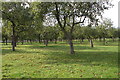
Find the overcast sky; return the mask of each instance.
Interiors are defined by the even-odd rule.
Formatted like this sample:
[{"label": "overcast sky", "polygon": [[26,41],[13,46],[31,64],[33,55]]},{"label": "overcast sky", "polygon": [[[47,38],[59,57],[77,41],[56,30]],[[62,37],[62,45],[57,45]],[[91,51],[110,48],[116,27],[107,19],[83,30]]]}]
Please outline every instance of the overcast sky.
[{"label": "overcast sky", "polygon": [[106,10],[103,16],[107,18],[109,18],[113,21],[113,25],[114,27],[118,27],[118,3],[120,0],[112,0],[112,4],[114,4],[113,8],[111,8],[108,10]]}]

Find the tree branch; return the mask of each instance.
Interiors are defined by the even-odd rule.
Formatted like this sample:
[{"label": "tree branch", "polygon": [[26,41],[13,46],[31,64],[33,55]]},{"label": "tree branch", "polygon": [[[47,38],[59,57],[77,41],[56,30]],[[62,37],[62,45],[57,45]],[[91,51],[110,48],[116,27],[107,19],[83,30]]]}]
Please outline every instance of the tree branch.
[{"label": "tree branch", "polygon": [[86,18],[86,15],[83,20],[83,21],[76,22],[75,24],[84,23],[84,22]]}]

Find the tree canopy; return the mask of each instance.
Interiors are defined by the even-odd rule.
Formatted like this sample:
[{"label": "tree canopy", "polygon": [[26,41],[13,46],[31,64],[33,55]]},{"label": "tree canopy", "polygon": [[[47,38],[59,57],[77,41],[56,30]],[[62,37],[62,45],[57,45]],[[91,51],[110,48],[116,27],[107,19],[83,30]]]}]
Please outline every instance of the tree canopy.
[{"label": "tree canopy", "polygon": [[104,18],[102,21],[102,16],[105,10],[109,9],[112,5],[109,1],[104,1],[102,2],[40,2],[42,3],[36,2],[31,2],[33,3],[27,2],[3,2],[2,5],[2,11],[3,29],[3,41],[6,41],[6,45],[7,43],[7,39],[12,40],[12,50],[15,51],[16,43],[18,42],[22,42],[22,44],[23,44],[25,40],[32,42],[33,41],[39,41],[39,43],[44,42],[45,45],[48,46],[48,42],[51,41],[55,41],[56,44],[58,39],[62,40],[63,39],[67,40],[70,46],[70,53],[73,54],[75,53],[73,44],[72,40],[75,39],[81,39],[83,43],[83,40],[87,38],[91,45],[91,47],[95,47],[93,45],[93,39],[99,38],[99,39],[103,38],[105,44],[105,38],[112,38],[114,42],[114,38],[118,37],[116,28],[113,28],[112,25],[113,25],[112,20]]}]

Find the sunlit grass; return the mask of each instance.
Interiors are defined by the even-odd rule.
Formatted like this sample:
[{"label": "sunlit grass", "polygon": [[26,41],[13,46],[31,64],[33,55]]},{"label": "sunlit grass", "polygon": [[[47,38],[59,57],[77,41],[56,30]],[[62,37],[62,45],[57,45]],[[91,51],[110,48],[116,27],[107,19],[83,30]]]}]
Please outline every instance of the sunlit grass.
[{"label": "sunlit grass", "polygon": [[69,54],[69,45],[64,42],[58,42],[57,44],[51,43],[46,46],[44,44],[34,43],[30,44],[26,43],[23,45],[19,44],[16,48],[16,50],[15,52],[11,51],[11,45],[3,45],[2,50],[3,48],[3,63],[2,68],[3,72],[2,73],[4,78],[47,78],[118,78],[118,49],[117,42],[111,42],[105,46],[106,45],[102,45],[102,42],[95,42],[95,47],[93,48],[91,48],[88,41],[86,41],[81,44],[79,43],[81,42],[73,42],[75,43],[74,46],[76,54],[74,55]]}]

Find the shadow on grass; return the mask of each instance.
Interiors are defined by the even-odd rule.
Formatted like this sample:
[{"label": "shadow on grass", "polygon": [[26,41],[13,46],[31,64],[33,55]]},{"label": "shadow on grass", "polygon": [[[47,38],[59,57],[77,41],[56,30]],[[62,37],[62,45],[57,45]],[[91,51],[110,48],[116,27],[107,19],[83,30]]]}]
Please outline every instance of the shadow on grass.
[{"label": "shadow on grass", "polygon": [[[47,46],[41,45],[30,45],[23,48],[29,48],[30,50],[33,49],[40,49],[47,50],[60,51],[67,51],[65,50],[69,51],[70,47],[69,46],[61,45],[63,46],[59,45],[51,45]],[[24,49],[19,49],[20,46],[17,47],[19,48],[15,50],[17,51],[12,51],[12,49],[11,48],[7,49],[2,49],[2,54],[5,55],[3,54],[16,53],[21,53],[19,54],[24,53],[41,53],[37,51],[27,51]],[[89,49],[96,50],[100,50],[96,47],[92,48],[88,46],[74,46],[75,50],[85,50]],[[21,47],[24,46],[23,44]],[[4,48],[6,48],[5,46]]]},{"label": "shadow on grass", "polygon": [[[58,53],[60,54],[55,54],[55,52],[52,52],[52,54],[49,54],[46,58],[46,60],[49,60],[45,63],[50,64],[56,63],[60,64],[58,63],[69,64],[79,64],[91,66],[103,66],[104,65],[116,67],[117,65],[115,64],[119,61],[116,60],[118,60],[117,53],[115,52],[76,52],[76,54],[72,55],[68,54],[64,54]],[[50,61],[55,61],[53,63]]]},{"label": "shadow on grass", "polygon": [[4,78],[1,80],[120,80],[116,78],[102,78],[104,79],[100,78],[90,78],[92,79],[88,78],[81,78],[83,79],[79,78],[7,78],[9,79]]},{"label": "shadow on grass", "polygon": [[29,51],[18,49],[14,51],[13,51],[10,49],[2,49],[2,55],[11,54],[22,54],[29,53],[27,54],[32,53],[38,53],[40,52],[34,51]]},{"label": "shadow on grass", "polygon": [[[32,49],[34,48],[35,49],[44,49],[42,48],[46,49],[57,50],[61,50],[59,51],[64,50],[69,50],[70,49],[69,45],[61,45],[63,46],[59,45],[54,45],[50,46],[52,45],[47,46],[35,45],[28,47]],[[96,50],[100,50],[96,47],[92,48],[89,46],[85,46],[75,45],[74,48],[76,50],[82,50],[89,49]]]},{"label": "shadow on grass", "polygon": [[[22,54],[26,53],[28,54],[32,53],[31,54],[35,53],[44,55],[46,56],[43,61],[45,61],[42,63],[47,64],[59,64],[57,65],[62,64],[79,64],[87,66],[104,66],[104,65],[116,67],[118,65],[116,65],[118,61],[117,61],[118,59],[117,52],[102,51],[98,51],[100,50],[96,47],[92,48],[93,51],[89,52],[90,51],[79,51],[82,50],[88,50],[90,49],[91,51],[91,47],[87,46],[75,46],[76,54],[72,55],[68,53],[70,52],[66,51],[69,50],[69,46],[59,46],[61,45],[47,46],[34,45],[32,46],[33,45],[29,46],[26,48],[31,49],[37,49],[50,50],[52,50],[48,52],[50,53],[41,53],[43,52],[33,50],[31,51],[24,49],[17,49],[17,50],[13,52],[13,51],[10,50],[12,49],[3,49],[3,55],[8,54]],[[95,52],[94,50],[99,50]],[[60,52],[61,51],[63,52]]]}]

